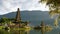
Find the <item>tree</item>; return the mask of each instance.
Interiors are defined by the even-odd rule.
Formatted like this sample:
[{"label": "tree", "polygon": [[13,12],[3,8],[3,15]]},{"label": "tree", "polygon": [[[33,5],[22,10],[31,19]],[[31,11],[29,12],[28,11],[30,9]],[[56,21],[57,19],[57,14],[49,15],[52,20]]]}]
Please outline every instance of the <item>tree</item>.
[{"label": "tree", "polygon": [[11,20],[5,17],[4,17],[0,19],[0,23],[9,23],[10,21]]},{"label": "tree", "polygon": [[38,2],[45,3],[46,3],[47,7],[48,5],[50,10],[49,14],[53,16],[55,15],[59,15],[58,17],[60,17],[60,5],[60,0],[41,0]]}]

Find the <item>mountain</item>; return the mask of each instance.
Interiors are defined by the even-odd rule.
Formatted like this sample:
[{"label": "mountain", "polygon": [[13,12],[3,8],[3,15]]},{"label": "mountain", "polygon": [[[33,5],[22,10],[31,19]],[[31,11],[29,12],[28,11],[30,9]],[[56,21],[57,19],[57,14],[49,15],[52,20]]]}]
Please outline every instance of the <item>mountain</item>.
[{"label": "mountain", "polygon": [[[48,20],[49,23],[47,24],[49,24],[54,20],[50,18],[48,11],[21,11],[21,19],[24,21],[30,21],[31,23],[35,25],[39,23],[41,22],[39,21],[43,21],[42,20],[46,22],[46,24]],[[12,12],[7,14],[1,15],[0,14],[0,18],[2,18],[4,16],[8,18],[15,18],[16,14],[16,12]],[[36,24],[34,24],[34,23],[35,23]]]},{"label": "mountain", "polygon": [[[24,10],[26,11],[21,11],[21,16],[24,15],[24,16],[27,15],[29,16],[29,14],[34,14],[35,13],[42,12],[38,10],[34,11],[36,10],[30,11]],[[14,18],[16,16],[16,12],[10,12],[12,13],[3,14],[5,15],[0,15],[0,18],[4,17],[4,16],[8,18]]]}]

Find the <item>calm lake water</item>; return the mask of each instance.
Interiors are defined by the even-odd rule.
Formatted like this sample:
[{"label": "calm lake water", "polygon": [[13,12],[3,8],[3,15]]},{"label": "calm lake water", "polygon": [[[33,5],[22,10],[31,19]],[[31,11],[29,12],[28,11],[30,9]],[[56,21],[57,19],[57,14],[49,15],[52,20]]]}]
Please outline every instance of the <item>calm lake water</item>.
[{"label": "calm lake water", "polygon": [[[24,31],[9,31],[9,32],[4,30],[0,30],[0,34],[43,34],[44,33],[44,34],[60,34],[60,23],[58,25],[59,25],[59,27],[53,27],[54,26],[54,18],[52,19],[50,18],[49,13],[46,11],[47,12],[35,11],[35,12],[34,11],[31,11],[31,12],[21,12],[21,18],[23,21],[29,21],[30,22],[30,26],[37,26],[41,24],[41,22],[43,20],[45,24],[45,25],[49,25],[53,27],[53,29],[50,31],[49,32],[46,32],[46,31],[42,33],[41,30],[35,30],[33,29],[33,30],[24,30]],[[59,22],[60,22],[60,21]]]},{"label": "calm lake water", "polygon": [[52,31],[46,32],[41,32],[41,30],[27,30],[15,31],[9,31],[9,32],[4,30],[0,30],[0,34],[60,34],[60,29],[53,29]]}]

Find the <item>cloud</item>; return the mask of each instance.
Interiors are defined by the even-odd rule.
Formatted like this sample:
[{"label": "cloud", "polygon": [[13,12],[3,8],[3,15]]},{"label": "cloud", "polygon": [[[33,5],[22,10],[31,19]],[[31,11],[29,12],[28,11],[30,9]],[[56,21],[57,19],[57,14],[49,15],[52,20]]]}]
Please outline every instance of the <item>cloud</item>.
[{"label": "cloud", "polygon": [[20,10],[40,10],[45,11],[49,10],[47,6],[46,8],[44,4],[43,5],[38,3],[39,0],[0,0],[0,14],[3,14],[15,11],[18,9],[16,8],[20,8]]}]

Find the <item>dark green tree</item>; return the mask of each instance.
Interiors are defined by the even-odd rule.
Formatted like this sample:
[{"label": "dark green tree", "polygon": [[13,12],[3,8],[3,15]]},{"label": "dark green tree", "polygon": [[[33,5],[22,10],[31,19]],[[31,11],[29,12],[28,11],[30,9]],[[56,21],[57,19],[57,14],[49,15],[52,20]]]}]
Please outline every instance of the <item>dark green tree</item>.
[{"label": "dark green tree", "polygon": [[10,21],[10,19],[5,17],[4,17],[0,19],[0,23],[9,23]]}]

